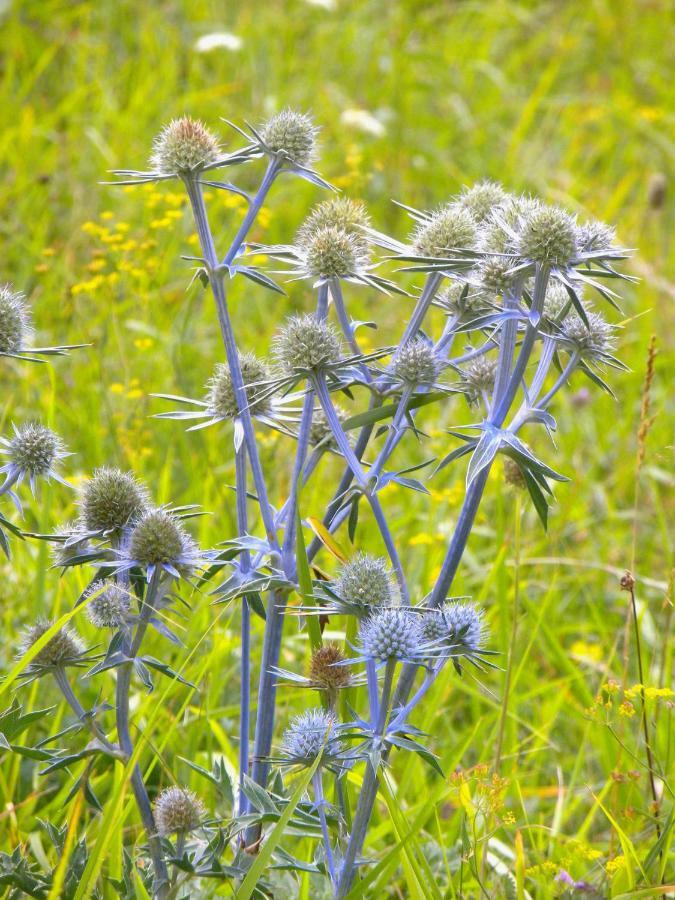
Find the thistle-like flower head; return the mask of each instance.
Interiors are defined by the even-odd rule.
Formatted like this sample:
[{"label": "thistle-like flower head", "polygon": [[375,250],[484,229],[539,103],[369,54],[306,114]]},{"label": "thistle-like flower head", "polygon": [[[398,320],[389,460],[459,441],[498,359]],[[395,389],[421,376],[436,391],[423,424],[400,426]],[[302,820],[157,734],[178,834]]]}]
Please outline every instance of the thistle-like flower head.
[{"label": "thistle-like flower head", "polygon": [[131,533],[127,555],[130,562],[152,569],[157,566],[162,567],[171,574],[187,576],[200,563],[201,559],[197,545],[187,532],[179,518],[168,510],[163,508],[158,508],[144,513],[135,524]]},{"label": "thistle-like flower head", "polygon": [[314,124],[311,116],[289,109],[285,109],[271,118],[260,127],[260,134],[268,150],[273,153],[283,155],[290,161],[300,166],[306,167],[316,156],[316,141],[319,130]]},{"label": "thistle-like flower head", "polygon": [[496,296],[503,296],[513,285],[516,277],[512,272],[515,262],[513,257],[498,255],[486,255],[480,262],[476,269],[479,290],[488,298],[492,299]]},{"label": "thistle-like flower head", "polygon": [[[38,653],[29,666],[29,672],[34,674],[39,671],[61,667],[81,664],[86,651],[83,642],[75,631],[70,626],[65,626],[58,630],[42,649]],[[19,656],[23,656],[54,624],[54,620],[40,619],[24,632],[19,650]]]},{"label": "thistle-like flower head", "polygon": [[477,246],[478,228],[474,217],[461,203],[449,203],[419,223],[413,233],[411,240],[414,252],[419,256],[444,258],[453,250],[473,250]]},{"label": "thistle-like flower head", "polygon": [[401,661],[412,661],[419,656],[425,641],[420,626],[419,617],[406,608],[384,608],[375,612],[361,624],[360,641],[364,657],[382,661],[394,659]]},{"label": "thistle-like flower head", "polygon": [[439,291],[434,300],[434,304],[442,309],[448,314],[465,318],[472,317],[486,308],[485,296],[481,291],[471,290],[470,286],[458,281],[453,281]]},{"label": "thistle-like flower head", "polygon": [[217,138],[201,122],[186,116],[172,121],[164,127],[154,140],[150,164],[153,171],[164,175],[185,173],[200,169],[218,159],[220,150]]},{"label": "thistle-like flower head", "polygon": [[570,300],[569,295],[565,287],[560,281],[550,279],[547,285],[544,302],[543,313],[548,319],[557,321],[562,314],[565,308],[569,306]]},{"label": "thistle-like flower head", "polygon": [[391,574],[385,559],[363,553],[359,553],[342,566],[340,574],[333,586],[340,599],[363,615],[367,614],[373,607],[390,606],[396,602],[396,591]]},{"label": "thistle-like flower head", "polygon": [[423,338],[419,337],[400,346],[394,354],[391,364],[391,371],[401,382],[410,387],[431,385],[435,383],[443,367],[443,362],[436,352],[432,344]]},{"label": "thistle-like flower head", "polygon": [[[272,411],[272,398],[265,395],[265,387],[261,384],[270,378],[270,372],[265,363],[254,354],[249,352],[244,352],[239,355],[240,366],[245,387],[248,406],[252,415],[269,415]],[[235,419],[239,412],[229,366],[219,363],[207,385],[206,401],[209,414],[214,418]]]},{"label": "thistle-like flower head", "polygon": [[163,790],[155,800],[154,809],[154,816],[158,834],[162,836],[168,836],[175,833],[186,833],[198,828],[200,824],[206,815],[206,807],[198,796],[189,789],[177,786],[173,786]]},{"label": "thistle-like flower head", "polygon": [[594,253],[609,250],[613,248],[616,236],[615,229],[597,220],[591,220],[578,226],[577,231],[577,241],[580,253]]},{"label": "thistle-like flower head", "polygon": [[338,721],[334,714],[322,709],[312,709],[292,719],[290,724],[284,733],[282,741],[282,748],[285,755],[293,762],[310,765],[322,751],[325,759],[338,756],[342,752],[342,747],[337,735]]},{"label": "thistle-like flower head", "polygon": [[14,434],[9,438],[0,438],[0,452],[9,458],[8,462],[0,468],[0,472],[5,472],[8,478],[19,483],[27,477],[34,491],[37,478],[54,479],[62,483],[67,484],[58,474],[57,467],[61,460],[69,455],[59,436],[49,428],[36,422],[13,426]]},{"label": "thistle-like flower head", "polygon": [[477,405],[485,393],[491,392],[494,386],[496,373],[496,360],[485,355],[479,357],[467,364],[462,373],[462,381],[465,388],[466,396],[470,405]]},{"label": "thistle-like flower head", "polygon": [[370,219],[363,203],[344,197],[337,197],[320,203],[312,210],[299,229],[296,236],[296,243],[303,245],[308,243],[319,230],[326,228],[336,228],[353,236],[363,246],[363,251],[367,253],[367,242],[362,229],[370,224]]},{"label": "thistle-like flower head", "polygon": [[587,311],[588,324],[585,323],[577,313],[569,315],[564,321],[561,326],[563,340],[575,348],[583,358],[593,361],[601,361],[606,354],[612,353],[615,345],[612,326],[598,313]]},{"label": "thistle-like flower head", "polygon": [[[337,446],[331,429],[323,409],[319,407],[314,409],[312,419],[310,434],[310,444],[315,447],[320,444],[324,449],[335,450]],[[335,411],[340,422],[343,423],[349,418],[348,414],[341,406],[335,406]],[[348,431],[347,436],[352,443],[353,433]]]},{"label": "thistle-like flower head", "polygon": [[475,654],[483,647],[486,636],[482,618],[482,612],[474,604],[457,601],[449,601],[439,608],[429,610],[422,615],[420,626],[425,641],[430,644],[441,644],[451,647],[454,655]]},{"label": "thistle-like flower head", "polygon": [[82,532],[81,523],[76,521],[61,525],[54,530],[54,535],[61,539],[54,542],[51,546],[52,559],[55,567],[67,567],[73,558],[92,551],[92,546],[89,542],[87,534]]},{"label": "thistle-like flower head", "polygon": [[279,363],[285,374],[292,375],[298,370],[317,370],[337,362],[341,355],[341,342],[337,331],[332,325],[308,314],[291,316],[274,339],[274,352]]},{"label": "thistle-like flower head", "polygon": [[342,664],[346,659],[345,655],[337,644],[329,643],[320,647],[313,652],[309,665],[308,676],[313,685],[322,689],[332,691],[348,686],[353,681],[348,667]]},{"label": "thistle-like flower head", "polygon": [[369,263],[368,246],[364,239],[337,226],[327,225],[316,229],[311,233],[306,234],[303,243],[298,248],[303,267],[307,275],[318,279],[337,278],[345,279],[356,276],[365,271]]},{"label": "thistle-like flower head", "polygon": [[520,490],[526,488],[526,482],[521,470],[517,463],[512,459],[506,456],[503,463],[504,477],[505,482],[509,485]]},{"label": "thistle-like flower head", "polygon": [[0,354],[19,352],[25,348],[27,339],[32,333],[30,316],[25,297],[22,293],[14,291],[10,285],[0,285]]},{"label": "thistle-like flower head", "polygon": [[556,267],[567,267],[578,255],[577,228],[574,218],[561,208],[549,205],[542,205],[523,216],[514,249],[521,258]]},{"label": "thistle-like flower head", "polygon": [[478,223],[483,222],[493,211],[504,203],[508,195],[500,184],[488,180],[484,180],[464,189],[459,196],[458,200],[459,204],[469,211]]},{"label": "thistle-like flower head", "polygon": [[130,608],[131,596],[128,590],[113,582],[106,582],[102,580],[97,580],[92,583],[84,594],[85,598],[97,594],[87,605],[87,614],[92,624],[99,629],[109,628],[114,629],[120,628],[128,618]]},{"label": "thistle-like flower head", "polygon": [[93,475],[83,486],[80,491],[78,501],[82,526],[86,531],[101,532],[119,532],[147,509],[149,501],[147,492],[131,472],[125,472],[113,467],[104,467],[94,471]]}]

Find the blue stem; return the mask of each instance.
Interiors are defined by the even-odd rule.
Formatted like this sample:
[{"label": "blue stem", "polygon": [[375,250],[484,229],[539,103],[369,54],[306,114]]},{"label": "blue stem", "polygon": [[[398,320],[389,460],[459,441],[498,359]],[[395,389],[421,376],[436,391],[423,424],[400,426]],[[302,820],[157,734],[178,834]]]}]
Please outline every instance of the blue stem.
[{"label": "blue stem", "polygon": [[335,863],[325,811],[325,801],[323,791],[321,770],[319,767],[315,772],[312,778],[314,790],[315,802],[321,825],[324,846],[329,874],[332,884],[335,886],[337,879]]},{"label": "blue stem", "polygon": [[280,170],[280,163],[273,158],[269,163],[265,174],[257,192],[250,204],[247,212],[223,261],[223,265],[230,266],[235,258],[259,212],[276,177]]},{"label": "blue stem", "polygon": [[[250,627],[251,619],[248,599],[245,595],[242,599],[241,618],[241,670],[240,693],[240,725],[239,772],[239,815],[245,814],[248,809],[248,800],[243,790],[244,780],[249,771],[250,705],[251,696],[250,687]],[[248,532],[246,450],[242,444],[235,452],[236,499],[237,509],[237,523],[239,536],[244,537]],[[248,571],[250,564],[250,555],[248,550],[244,550],[239,558],[244,572]]]}]

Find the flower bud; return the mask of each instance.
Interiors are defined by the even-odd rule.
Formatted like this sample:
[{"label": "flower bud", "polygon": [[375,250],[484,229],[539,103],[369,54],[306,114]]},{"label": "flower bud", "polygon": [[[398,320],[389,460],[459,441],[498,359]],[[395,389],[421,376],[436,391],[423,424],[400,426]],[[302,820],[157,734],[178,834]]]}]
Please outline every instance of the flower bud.
[{"label": "flower bud", "polygon": [[391,606],[396,600],[394,584],[385,559],[359,553],[351,560],[344,564],[339,576],[334,585],[335,592],[343,601],[366,612],[373,606]]},{"label": "flower bud", "polygon": [[155,800],[154,809],[155,822],[158,834],[162,836],[168,836],[175,833],[184,833],[197,829],[207,813],[203,803],[195,793],[189,789],[176,786],[172,786],[163,790]]},{"label": "flower bud", "polygon": [[[252,353],[247,352],[239,354],[239,361],[249,409],[252,415],[268,415],[272,408],[271,397],[261,397],[266,391],[266,387],[260,383],[270,379],[270,373],[265,363]],[[207,385],[208,392],[206,398],[209,413],[214,417],[225,419],[234,419],[239,413],[236,396],[232,382],[229,366],[225,364],[218,364],[215,368],[214,373]]]},{"label": "flower bud", "polygon": [[315,156],[315,147],[318,130],[310,116],[287,109],[275,115],[260,127],[261,136],[267,148],[273,153],[283,154],[292,162],[305,167]]},{"label": "flower bud", "polygon": [[440,258],[447,257],[451,251],[464,249],[471,250],[475,248],[478,236],[478,231],[476,221],[471,213],[458,203],[450,203],[431,215],[428,221],[419,222],[412,236],[413,251],[419,256]]},{"label": "flower bud", "polygon": [[102,580],[97,580],[91,584],[83,597],[87,598],[95,594],[99,594],[87,603],[87,614],[92,624],[97,628],[102,629],[106,628],[117,629],[125,623],[129,614],[131,597],[128,590],[113,582],[108,583]]},{"label": "flower bud", "polygon": [[144,512],[148,504],[147,490],[140,484],[131,472],[124,472],[116,468],[103,467],[95,471],[92,476],[81,489],[78,501],[81,521],[87,531],[119,531]]},{"label": "flower bud", "polygon": [[218,159],[219,153],[219,146],[217,138],[200,122],[189,117],[171,120],[154,140],[150,164],[153,171],[164,174],[180,174],[200,169]]},{"label": "flower bud", "polygon": [[396,350],[390,366],[394,374],[405,384],[412,387],[417,386],[428,386],[435,383],[442,368],[442,361],[437,355],[432,344],[421,338],[417,338],[404,344]]},{"label": "flower bud", "polygon": [[472,603],[468,603],[456,601],[452,601],[442,605],[441,610],[447,630],[447,638],[450,643],[473,652],[477,651],[482,647],[486,636],[482,616],[482,611]]},{"label": "flower bud", "polygon": [[16,353],[24,348],[26,340],[31,332],[29,311],[23,294],[12,290],[11,285],[0,286],[0,353]]},{"label": "flower bud", "polygon": [[329,323],[322,321],[311,315],[297,315],[289,318],[274,340],[274,352],[283,370],[288,374],[293,374],[298,370],[315,370],[337,362],[341,355],[341,345],[339,336],[335,328]]},{"label": "flower bud", "polygon": [[[313,410],[312,422],[310,432],[310,445],[315,446],[321,444],[324,449],[336,450],[337,446],[333,434],[323,409],[319,407]],[[340,422],[344,423],[349,417],[348,413],[339,406],[335,406],[335,412]],[[348,432],[347,436],[350,442],[353,443],[353,432]]]},{"label": "flower bud", "polygon": [[551,320],[557,321],[560,317],[564,310],[570,304],[570,298],[565,286],[556,280],[549,280],[546,291],[543,310],[544,316]]},{"label": "flower bud", "polygon": [[362,623],[360,637],[364,657],[380,660],[395,659],[405,661],[412,660],[419,654],[423,640],[418,616],[411,612],[406,608],[385,608],[376,612]]},{"label": "flower bud", "polygon": [[488,356],[481,356],[467,364],[462,374],[462,379],[469,405],[475,405],[479,403],[484,393],[490,393],[494,386],[496,374],[496,361]]},{"label": "flower bud", "polygon": [[282,741],[282,748],[285,754],[293,760],[311,764],[321,752],[328,757],[337,755],[341,750],[341,745],[336,735],[338,721],[334,714],[320,709],[313,709],[293,718],[289,726],[284,733]]}]

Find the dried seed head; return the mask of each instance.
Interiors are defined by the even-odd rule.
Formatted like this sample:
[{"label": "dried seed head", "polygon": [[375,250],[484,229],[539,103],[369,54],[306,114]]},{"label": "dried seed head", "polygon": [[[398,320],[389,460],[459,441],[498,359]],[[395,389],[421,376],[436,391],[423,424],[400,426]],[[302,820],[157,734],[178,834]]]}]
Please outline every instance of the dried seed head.
[{"label": "dried seed head", "polygon": [[260,134],[269,150],[275,153],[283,153],[292,162],[304,167],[315,158],[316,141],[319,129],[315,126],[311,117],[287,108],[274,116],[261,126]]},{"label": "dried seed head", "polygon": [[28,423],[15,428],[15,432],[8,445],[8,453],[11,464],[23,473],[27,473],[32,477],[51,474],[53,464],[64,455],[64,447],[60,438],[50,429],[38,423]]},{"label": "dried seed head", "polygon": [[334,585],[335,593],[344,601],[366,612],[373,606],[391,606],[396,600],[396,593],[393,581],[386,561],[382,558],[374,557],[364,553],[359,553],[344,565]]},{"label": "dried seed head", "polygon": [[603,223],[597,220],[591,220],[580,225],[577,229],[577,242],[581,253],[602,251],[609,250],[614,245],[616,234],[614,228]]},{"label": "dried seed head", "polygon": [[443,363],[436,353],[432,344],[421,338],[417,338],[404,344],[398,348],[393,357],[391,364],[391,368],[395,376],[409,386],[427,386],[435,383],[441,371]]},{"label": "dried seed head", "polygon": [[548,265],[565,267],[578,255],[577,230],[574,218],[557,206],[541,205],[523,218],[515,248],[518,255],[525,259]]},{"label": "dried seed head", "polygon": [[23,349],[27,339],[31,333],[30,316],[24,295],[13,290],[10,285],[0,285],[0,353],[14,353]]},{"label": "dried seed head", "polygon": [[165,174],[183,173],[202,168],[219,158],[219,144],[217,138],[201,122],[188,117],[174,119],[164,127],[154,141],[150,164],[153,171]]},{"label": "dried seed head", "polygon": [[128,591],[116,583],[97,580],[91,584],[85,593],[86,598],[98,593],[99,594],[87,603],[87,614],[92,624],[99,629],[107,628],[116,629],[123,625],[129,615],[131,597]]},{"label": "dried seed head", "polygon": [[526,482],[522,472],[518,464],[512,459],[505,456],[503,464],[505,482],[512,487],[519,489],[526,489]]},{"label": "dried seed head", "polygon": [[274,339],[274,352],[283,370],[288,374],[294,374],[297,369],[314,370],[330,365],[338,361],[341,355],[341,345],[338,333],[332,325],[308,314],[291,316]]},{"label": "dried seed head", "polygon": [[486,635],[481,611],[472,603],[467,603],[456,601],[452,601],[444,604],[440,609],[447,631],[447,638],[450,643],[473,652],[477,651],[483,646]]},{"label": "dried seed head", "polygon": [[458,199],[459,204],[469,211],[478,223],[487,219],[494,209],[499,207],[504,203],[508,196],[500,184],[488,180],[484,180],[462,191]]},{"label": "dried seed head", "polygon": [[484,392],[491,392],[494,386],[496,373],[496,360],[486,356],[482,356],[467,364],[462,374],[462,380],[466,390],[467,399],[470,405],[478,404],[482,398]]},{"label": "dried seed head", "polygon": [[129,553],[130,558],[145,566],[170,564],[180,568],[181,561],[187,556],[194,554],[195,543],[185,530],[181,522],[175,515],[164,509],[156,509],[145,513],[136,523],[131,535]]},{"label": "dried seed head", "polygon": [[[262,396],[268,390],[259,382],[266,382],[271,376],[265,362],[252,353],[246,352],[238,355],[249,408],[252,415],[268,415],[272,408],[271,397]],[[206,401],[209,413],[214,417],[229,419],[235,418],[239,412],[235,393],[228,364],[218,364],[207,386]]]},{"label": "dried seed head", "polygon": [[450,203],[433,213],[429,220],[419,223],[414,232],[411,239],[414,251],[418,256],[446,258],[451,251],[463,249],[471,250],[476,247],[478,232],[476,221],[471,213],[458,203]]},{"label": "dried seed head", "polygon": [[347,278],[362,271],[369,263],[367,243],[362,239],[336,226],[326,226],[317,229],[307,236],[302,246],[305,266],[308,274],[317,278]]},{"label": "dried seed head", "polygon": [[158,834],[162,836],[168,836],[175,833],[192,831],[198,827],[206,815],[206,808],[200,798],[191,790],[177,786],[173,786],[163,790],[155,800],[154,809],[155,822]]},{"label": "dried seed head", "polygon": [[124,472],[116,468],[103,467],[95,471],[92,476],[82,487],[79,496],[80,518],[84,528],[89,531],[119,531],[144,512],[148,504],[147,490],[140,484],[131,472]]},{"label": "dried seed head", "polygon": [[335,665],[345,661],[346,657],[338,645],[330,642],[315,650],[310,660],[308,676],[311,681],[320,688],[327,690],[335,690],[348,686],[352,680],[348,667],[344,665]]},{"label": "dried seed head", "polygon": [[405,608],[384,608],[376,612],[362,623],[360,633],[361,644],[365,657],[380,660],[412,660],[418,655],[424,641],[420,626],[419,617]]},{"label": "dried seed head", "polygon": [[[58,630],[55,634],[39,652],[33,660],[30,666],[49,668],[47,667],[66,666],[78,662],[85,652],[83,643],[75,631],[67,625]],[[24,632],[20,646],[19,655],[23,656],[54,624],[53,620],[40,619]]]},{"label": "dried seed head", "polygon": [[337,736],[338,721],[334,714],[320,709],[312,709],[292,719],[290,724],[284,733],[282,741],[282,749],[289,758],[298,762],[312,763],[322,750],[325,757],[336,756],[341,752],[341,744]]},{"label": "dried seed head", "polygon": [[596,360],[613,351],[615,344],[613,337],[613,328],[600,314],[593,312],[587,312],[588,324],[587,326],[577,313],[569,315],[561,325],[563,338],[577,349],[585,359]]}]

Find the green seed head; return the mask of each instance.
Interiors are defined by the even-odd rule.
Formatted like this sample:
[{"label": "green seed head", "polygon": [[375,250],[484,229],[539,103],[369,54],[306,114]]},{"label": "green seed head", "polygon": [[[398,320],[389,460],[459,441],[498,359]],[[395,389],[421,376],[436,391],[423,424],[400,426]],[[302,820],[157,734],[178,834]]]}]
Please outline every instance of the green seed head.
[{"label": "green seed head", "polygon": [[435,351],[433,346],[420,338],[406,343],[397,350],[393,358],[391,366],[394,374],[406,384],[411,386],[430,385],[436,382],[441,370],[441,361]]},{"label": "green seed head", "polygon": [[347,278],[360,272],[369,263],[367,243],[361,238],[336,226],[326,226],[317,229],[305,239],[303,246],[305,264],[308,274],[318,278]]},{"label": "green seed head", "polygon": [[414,232],[411,239],[414,252],[419,256],[440,258],[447,257],[451,251],[464,249],[469,250],[475,249],[478,237],[478,230],[476,221],[471,213],[459,203],[450,203],[434,213],[428,221],[419,223]]},{"label": "green seed head", "polygon": [[462,379],[466,390],[467,399],[470,405],[475,405],[479,403],[484,392],[491,392],[494,386],[496,373],[496,361],[486,356],[482,356],[469,363],[464,370]]},{"label": "green seed head", "polygon": [[144,566],[163,564],[174,564],[183,556],[194,548],[194,544],[177,517],[164,509],[156,509],[145,513],[137,522],[131,535],[129,556]]},{"label": "green seed head", "polygon": [[582,224],[577,229],[577,242],[581,253],[602,251],[611,249],[614,245],[616,236],[614,228],[603,223],[597,220],[592,220]]},{"label": "green seed head", "polygon": [[318,231],[325,228],[336,228],[351,235],[365,254],[369,246],[362,229],[370,224],[370,219],[363,203],[344,197],[339,197],[321,203],[315,207],[299,229],[296,236],[296,243],[305,246]]},{"label": "green seed head", "polygon": [[275,153],[283,153],[291,161],[301,166],[305,166],[312,161],[315,155],[318,131],[310,116],[292,110],[286,109],[269,119],[260,129],[261,136],[269,150]]},{"label": "green seed head", "polygon": [[615,345],[612,326],[599,314],[594,312],[587,312],[588,324],[587,326],[577,313],[570,314],[561,325],[562,333],[565,340],[579,351],[582,357],[592,360],[601,358],[604,354],[612,352]]},{"label": "green seed head", "polygon": [[331,324],[322,321],[311,315],[298,315],[289,318],[286,324],[277,335],[274,341],[274,352],[281,367],[287,374],[294,374],[298,369],[309,370],[316,370],[337,362],[341,355],[341,345],[339,336],[336,330]]},{"label": "green seed head", "polygon": [[116,468],[103,467],[95,471],[91,479],[85,483],[80,492],[79,499],[80,516],[83,527],[89,531],[119,531],[128,525],[131,520],[137,518],[148,507],[148,493],[131,472],[124,472]]},{"label": "green seed head", "polygon": [[343,601],[365,611],[374,606],[391,606],[396,600],[396,593],[389,569],[385,560],[362,553],[358,553],[352,560],[345,563],[335,584],[335,592]]},{"label": "green seed head", "polygon": [[542,205],[523,218],[516,245],[517,254],[525,259],[552,266],[567,266],[578,254],[577,229],[574,219],[565,211],[557,207]]},{"label": "green seed head", "polygon": [[189,117],[184,117],[173,120],[164,127],[154,141],[150,164],[153,171],[166,174],[182,173],[200,169],[218,159],[219,153],[219,146],[217,138],[200,122]]},{"label": "green seed head", "polygon": [[11,289],[11,285],[0,286],[0,353],[14,353],[23,349],[26,341],[31,332],[30,317],[24,295]]},{"label": "green seed head", "polygon": [[[84,645],[75,631],[67,625],[58,630],[55,634],[39,652],[30,665],[48,668],[71,665],[79,660],[85,652]],[[25,631],[20,647],[20,655],[24,655],[54,624],[53,620],[40,619]]]},{"label": "green seed head", "polygon": [[483,222],[493,211],[504,203],[508,195],[498,183],[486,180],[463,190],[458,199],[459,204],[469,211],[478,223]]},{"label": "green seed head", "polygon": [[9,453],[11,463],[23,472],[36,476],[48,475],[54,463],[63,453],[63,445],[59,437],[50,429],[38,423],[28,423],[15,429],[15,433],[10,442]]},{"label": "green seed head", "polygon": [[[265,363],[251,352],[240,353],[239,359],[248,405],[252,415],[267,415],[271,410],[271,397],[260,396],[266,392],[266,388],[259,383],[270,379],[270,372]],[[238,415],[239,411],[230,373],[229,366],[222,364],[217,364],[212,377],[208,382],[206,400],[210,414],[216,418],[233,419]]]}]

